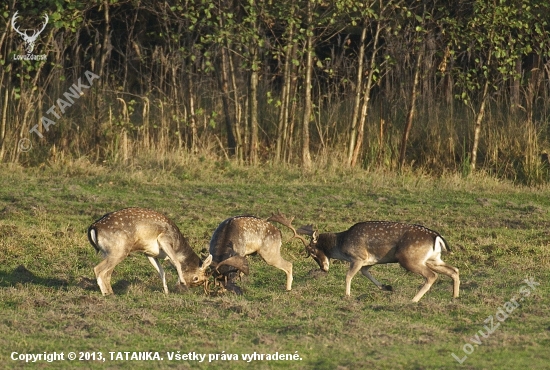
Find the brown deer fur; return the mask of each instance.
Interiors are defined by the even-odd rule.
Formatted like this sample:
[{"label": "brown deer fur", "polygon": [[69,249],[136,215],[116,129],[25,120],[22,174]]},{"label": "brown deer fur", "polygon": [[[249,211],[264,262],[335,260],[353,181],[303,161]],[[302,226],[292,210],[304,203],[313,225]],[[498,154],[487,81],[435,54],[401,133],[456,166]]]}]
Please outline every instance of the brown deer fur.
[{"label": "brown deer fur", "polygon": [[111,275],[115,267],[132,252],[141,252],[145,254],[153,266],[158,272],[163,284],[164,292],[168,294],[165,274],[159,259],[169,259],[176,269],[178,274],[178,284],[194,286],[206,284],[208,277],[207,269],[213,257],[209,256],[203,263],[193,250],[176,225],[169,219],[163,215],[153,210],[141,208],[128,208],[106,214],[91,225],[88,230],[88,237],[91,244],[98,252],[102,252],[104,259],[94,269],[98,284],[103,295],[114,294],[110,283]]},{"label": "brown deer fur", "polygon": [[313,257],[323,271],[328,271],[330,258],[347,261],[351,264],[346,276],[346,296],[350,296],[351,280],[359,270],[381,290],[393,290],[390,286],[382,285],[370,274],[369,270],[374,264],[398,263],[409,271],[419,274],[425,278],[425,283],[412,300],[417,303],[430,288],[437,278],[437,272],[453,278],[453,298],[458,297],[460,281],[458,269],[445,263],[441,259],[441,253],[448,251],[447,243],[439,233],[422,226],[394,222],[378,221],[356,223],[346,231],[337,233],[326,233],[320,234],[310,226],[306,226],[299,229],[297,233],[311,235],[310,245],[306,245],[306,252]]},{"label": "brown deer fur", "polygon": [[232,279],[237,269],[247,273],[248,269],[245,256],[256,253],[262,257],[266,263],[284,271],[286,275],[286,289],[291,291],[292,281],[292,264],[281,257],[281,251],[282,239],[280,230],[269,222],[259,218],[251,216],[235,216],[227,219],[221,223],[214,232],[210,242],[210,253],[213,257],[213,265],[218,266],[225,265],[223,269],[218,269],[221,274]]}]

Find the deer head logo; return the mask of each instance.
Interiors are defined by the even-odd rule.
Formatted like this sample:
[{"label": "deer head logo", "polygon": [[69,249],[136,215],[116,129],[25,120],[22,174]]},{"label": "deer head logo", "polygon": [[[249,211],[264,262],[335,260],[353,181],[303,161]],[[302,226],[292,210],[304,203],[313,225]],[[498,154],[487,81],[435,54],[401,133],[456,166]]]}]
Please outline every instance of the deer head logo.
[{"label": "deer head logo", "polygon": [[33,30],[33,34],[29,36],[26,31],[22,33],[16,26],[16,20],[18,17],[18,10],[12,17],[11,23],[12,27],[23,39],[26,45],[27,54],[31,54],[34,48],[36,40],[37,40],[38,36],[42,33],[46,26],[48,22],[49,18],[47,14],[44,14],[44,23],[41,29],[37,31],[38,30]]}]

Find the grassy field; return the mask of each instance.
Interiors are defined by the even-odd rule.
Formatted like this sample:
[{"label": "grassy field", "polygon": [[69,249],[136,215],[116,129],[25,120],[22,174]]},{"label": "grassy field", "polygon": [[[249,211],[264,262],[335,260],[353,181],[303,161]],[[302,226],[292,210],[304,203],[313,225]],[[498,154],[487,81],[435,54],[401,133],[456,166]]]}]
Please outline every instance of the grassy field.
[{"label": "grassy field", "polygon": [[[5,165],[0,168],[0,346],[0,367],[9,368],[214,368],[371,369],[490,369],[513,368],[544,369],[550,365],[550,251],[550,189],[522,188],[481,176],[464,179],[450,175],[435,179],[418,174],[398,176],[364,172],[349,174],[345,170],[304,174],[297,170],[265,167],[246,169],[226,163],[187,163],[162,170],[135,167],[105,168],[80,161],[28,169]],[[343,231],[354,223],[367,220],[391,220],[423,224],[443,234],[454,252],[443,259],[461,270],[461,298],[452,301],[452,280],[442,275],[419,303],[410,302],[423,280],[394,264],[377,266],[370,271],[380,282],[394,286],[394,292],[381,292],[359,273],[352,282],[351,298],[344,299],[344,283],[347,264],[334,262],[328,274],[320,274],[313,260],[304,258],[302,245],[296,240],[283,243],[283,255],[294,264],[293,291],[284,291],[285,274],[254,256],[249,257],[251,274],[240,282],[244,295],[207,295],[198,287],[186,293],[175,293],[176,271],[165,262],[171,294],[165,297],[159,277],[143,255],[133,255],[120,264],[113,273],[114,296],[102,298],[92,270],[100,259],[86,239],[86,227],[104,213],[129,206],[151,207],[173,219],[203,259],[207,254],[208,241],[214,229],[225,218],[242,213],[266,217],[279,208],[285,215],[296,216],[295,225],[312,223],[321,231]],[[23,354],[38,354],[63,352],[64,361],[25,363]],[[126,360],[126,352],[157,352],[161,360]],[[204,362],[182,358],[190,353],[205,355]],[[271,356],[247,362],[243,357],[257,353]],[[290,360],[272,360],[275,354],[292,355]],[[73,362],[67,359],[70,351],[78,356]],[[286,242],[292,233],[282,228]]]}]

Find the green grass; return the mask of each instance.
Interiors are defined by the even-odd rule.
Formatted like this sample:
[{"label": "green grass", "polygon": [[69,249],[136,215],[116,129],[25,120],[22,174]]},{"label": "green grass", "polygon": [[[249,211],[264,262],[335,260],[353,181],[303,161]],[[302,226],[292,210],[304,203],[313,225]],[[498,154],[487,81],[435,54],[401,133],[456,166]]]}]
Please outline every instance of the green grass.
[{"label": "green grass", "polygon": [[[0,334],[0,362],[4,368],[20,368],[27,364],[10,360],[11,353],[78,352],[102,352],[107,361],[69,361],[29,364],[30,368],[175,368],[418,369],[454,368],[477,369],[516,368],[543,369],[550,361],[549,283],[550,279],[550,221],[548,189],[518,187],[483,176],[462,179],[451,175],[435,179],[419,173],[398,176],[369,172],[350,173],[342,169],[306,174],[294,169],[269,167],[245,168],[228,163],[209,162],[185,163],[159,172],[153,168],[103,168],[79,161],[27,169],[11,166],[0,166]],[[295,225],[312,223],[322,231],[343,231],[356,222],[379,219],[418,223],[442,232],[454,252],[443,259],[461,270],[461,298],[452,301],[452,281],[443,275],[417,305],[410,302],[423,280],[394,264],[375,267],[371,270],[378,280],[394,287],[395,292],[382,292],[360,274],[353,279],[350,299],[344,299],[345,263],[333,262],[329,274],[318,274],[314,260],[303,258],[303,248],[298,241],[286,242],[292,234],[284,228],[283,256],[294,264],[293,291],[284,291],[285,274],[254,256],[249,257],[251,274],[240,283],[245,295],[206,296],[199,287],[186,293],[175,293],[176,271],[166,263],[170,295],[164,296],[160,280],[144,256],[134,254],[116,267],[112,280],[115,296],[103,298],[95,282],[93,268],[100,260],[84,234],[89,224],[106,212],[130,206],[142,206],[161,211],[174,220],[203,259],[207,254],[209,238],[216,226],[228,216],[251,213],[264,218],[279,209],[286,215],[296,216]],[[486,325],[485,320],[519,292],[528,276],[540,284],[520,306],[459,365],[451,354],[464,358],[463,347]],[[158,351],[163,361],[111,361],[109,352]],[[299,361],[242,361],[241,354],[299,354]],[[183,354],[194,352],[207,355],[204,363],[168,360],[167,351]],[[208,354],[238,354],[239,361],[220,360],[208,363]]]}]

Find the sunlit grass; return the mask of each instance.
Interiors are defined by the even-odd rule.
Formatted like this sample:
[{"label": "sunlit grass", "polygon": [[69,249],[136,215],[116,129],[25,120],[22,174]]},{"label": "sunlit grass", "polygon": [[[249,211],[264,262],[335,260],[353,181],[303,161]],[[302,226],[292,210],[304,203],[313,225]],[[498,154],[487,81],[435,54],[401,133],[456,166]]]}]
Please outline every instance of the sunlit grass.
[{"label": "sunlit grass", "polygon": [[[25,169],[15,166],[0,166],[0,307],[3,313],[0,323],[2,358],[9,368],[23,365],[9,360],[10,352],[33,353],[59,351],[162,351],[165,359],[162,363],[130,362],[70,362],[33,365],[37,367],[149,367],[242,368],[247,362],[215,362],[208,364],[167,361],[165,351],[209,353],[300,353],[301,362],[254,362],[254,368],[427,368],[459,368],[451,353],[464,357],[463,346],[485,325],[484,321],[517,292],[525,278],[531,277],[541,284],[503,324],[470,355],[460,368],[498,368],[510,365],[544,369],[550,358],[545,350],[550,342],[548,323],[550,264],[549,200],[546,189],[522,187],[480,173],[467,179],[448,174],[435,178],[414,170],[398,175],[377,171],[349,171],[340,167],[306,174],[296,168],[270,166],[250,168],[231,163],[201,162],[174,158],[174,163],[159,172],[150,161],[124,168],[95,166],[84,160],[54,163],[46,167]],[[104,213],[128,206],[142,206],[157,209],[173,219],[203,258],[207,253],[209,237],[219,222],[232,215],[252,213],[265,218],[278,209],[295,218],[294,225],[312,224],[321,231],[343,231],[356,222],[377,219],[420,223],[443,233],[454,252],[443,259],[461,270],[461,298],[452,302],[452,281],[443,275],[417,305],[410,302],[423,280],[396,265],[376,266],[370,270],[377,279],[394,287],[393,293],[378,291],[370,281],[357,274],[352,283],[351,298],[344,299],[344,283],[347,264],[334,262],[328,274],[318,274],[313,260],[303,258],[303,246],[283,227],[283,257],[294,264],[293,291],[284,291],[285,275],[256,256],[249,257],[251,273],[240,282],[244,295],[205,296],[199,288],[183,294],[175,292],[176,271],[165,263],[171,295],[163,295],[161,280],[143,255],[133,255],[121,263],[113,273],[113,288],[117,296],[103,298],[94,280],[93,267],[102,259],[88,243],[85,233],[87,226]]]}]

